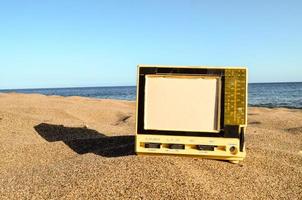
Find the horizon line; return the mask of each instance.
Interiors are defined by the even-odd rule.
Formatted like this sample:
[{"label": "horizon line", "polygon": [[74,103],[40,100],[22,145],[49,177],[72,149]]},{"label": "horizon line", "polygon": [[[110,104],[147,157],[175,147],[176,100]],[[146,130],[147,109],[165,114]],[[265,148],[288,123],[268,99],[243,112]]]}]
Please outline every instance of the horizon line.
[{"label": "horizon line", "polygon": [[[33,90],[50,89],[69,89],[86,88],[104,88],[121,87],[136,87],[136,85],[122,85],[118,86],[78,86],[60,87],[42,87],[24,88],[19,88],[1,89],[0,87],[0,91],[11,90]],[[302,81],[282,81],[278,82],[251,82],[247,84],[270,84],[287,83],[302,83]]]}]

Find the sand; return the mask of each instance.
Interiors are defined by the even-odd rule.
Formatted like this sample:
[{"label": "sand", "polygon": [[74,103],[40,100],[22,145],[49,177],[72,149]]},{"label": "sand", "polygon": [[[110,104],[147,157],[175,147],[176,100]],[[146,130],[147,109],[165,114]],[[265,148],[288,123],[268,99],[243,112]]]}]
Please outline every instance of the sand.
[{"label": "sand", "polygon": [[246,138],[247,156],[245,160],[239,164],[232,164],[228,162],[187,157],[165,156],[137,156],[133,153],[135,125],[135,102],[126,101],[94,99],[78,97],[69,97],[17,94],[0,94],[0,199],[175,199],[302,199],[302,110],[275,108],[249,108],[249,124]]}]

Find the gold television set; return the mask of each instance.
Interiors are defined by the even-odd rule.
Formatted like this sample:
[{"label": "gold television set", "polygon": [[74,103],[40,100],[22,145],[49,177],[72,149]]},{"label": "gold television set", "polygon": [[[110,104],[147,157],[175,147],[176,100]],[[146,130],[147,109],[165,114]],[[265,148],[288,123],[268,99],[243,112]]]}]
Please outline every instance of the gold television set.
[{"label": "gold television set", "polygon": [[236,163],[243,159],[245,155],[244,136],[247,124],[247,68],[241,67],[207,67],[199,66],[195,67],[183,66],[138,65],[137,76],[137,101],[136,124],[136,140],[135,149],[137,154],[166,154],[200,156],[206,158],[226,160]]}]

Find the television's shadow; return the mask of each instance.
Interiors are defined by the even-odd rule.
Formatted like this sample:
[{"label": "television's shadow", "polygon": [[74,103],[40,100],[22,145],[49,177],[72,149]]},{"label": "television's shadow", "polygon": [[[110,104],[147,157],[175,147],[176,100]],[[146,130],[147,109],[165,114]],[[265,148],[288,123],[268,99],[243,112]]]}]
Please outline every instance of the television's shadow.
[{"label": "television's shadow", "polygon": [[121,156],[134,155],[134,136],[122,135],[124,136],[107,136],[96,131],[91,129],[79,127],[66,127],[62,125],[57,125],[42,123],[34,127],[38,134],[46,140],[50,142],[62,141],[74,151],[79,154],[92,153],[103,156],[108,157],[117,157]]}]

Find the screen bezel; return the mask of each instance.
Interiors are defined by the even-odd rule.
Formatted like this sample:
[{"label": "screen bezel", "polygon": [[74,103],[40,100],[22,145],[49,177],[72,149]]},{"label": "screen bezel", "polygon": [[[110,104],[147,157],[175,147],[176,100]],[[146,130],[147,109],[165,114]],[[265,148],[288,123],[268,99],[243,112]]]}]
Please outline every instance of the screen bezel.
[{"label": "screen bezel", "polygon": [[[185,68],[179,67],[181,68],[161,67],[141,67],[141,65],[138,69],[138,73],[137,104],[138,108],[137,109],[137,134],[163,135],[188,136],[193,136],[216,137],[225,137],[224,130],[224,99],[225,71],[224,69],[206,68]],[[220,100],[220,131],[217,133],[210,132],[206,132],[176,131],[158,130],[154,130],[144,129],[144,118],[145,88],[145,76],[150,74],[167,75],[188,75],[217,76],[221,78],[221,88],[220,93],[221,91]]]}]

